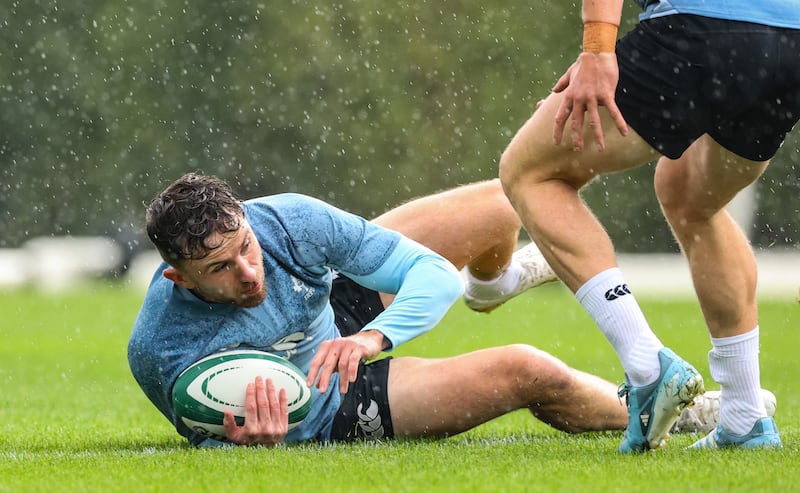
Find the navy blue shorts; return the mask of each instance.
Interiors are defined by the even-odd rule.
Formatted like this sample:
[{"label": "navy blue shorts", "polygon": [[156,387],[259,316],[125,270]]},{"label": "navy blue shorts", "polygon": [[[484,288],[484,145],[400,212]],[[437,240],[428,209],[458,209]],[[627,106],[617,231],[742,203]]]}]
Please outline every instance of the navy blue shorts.
[{"label": "navy blue shorts", "polygon": [[[363,439],[381,439],[394,437],[387,390],[389,368],[391,357],[386,358],[360,365],[356,381],[351,384],[334,419],[330,437],[330,441],[349,441]],[[331,295],[331,304],[334,310],[336,324],[342,336],[352,335],[357,332],[384,310],[383,305],[377,292],[364,287],[343,276],[334,279]]]},{"label": "navy blue shorts", "polygon": [[391,356],[368,363],[360,365],[356,381],[351,384],[335,416],[330,437],[330,441],[376,440],[381,439],[389,439],[394,437],[392,422],[388,399],[388,376]]},{"label": "navy blue shorts", "polygon": [[616,49],[620,73],[615,99],[626,121],[651,146],[669,158],[678,158],[700,136],[707,133],[722,146],[740,156],[753,161],[765,161],[773,156],[800,116],[800,31],[691,15],[669,15],[642,21],[618,42]]},{"label": "navy blue shorts", "polygon": [[385,309],[384,308],[378,292],[366,288],[343,276],[340,275],[333,280],[330,302],[333,308],[336,325],[342,336],[352,335],[359,331]]}]

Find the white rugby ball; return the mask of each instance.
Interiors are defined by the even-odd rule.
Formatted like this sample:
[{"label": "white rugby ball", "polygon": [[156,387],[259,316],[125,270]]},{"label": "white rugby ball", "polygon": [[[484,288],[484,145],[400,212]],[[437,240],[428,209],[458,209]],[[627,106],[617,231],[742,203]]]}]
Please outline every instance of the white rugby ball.
[{"label": "white rugby ball", "polygon": [[306,386],[306,376],[297,366],[285,359],[263,351],[247,350],[232,350],[216,353],[199,360],[181,373],[174,384],[172,392],[173,404],[176,415],[188,428],[201,435],[219,440],[226,440],[226,433],[223,424],[223,411],[230,408],[240,426],[244,423],[246,386],[258,376],[272,380],[277,390],[285,389],[288,400],[289,420],[289,429],[296,427],[306,418],[312,403],[310,388]]}]

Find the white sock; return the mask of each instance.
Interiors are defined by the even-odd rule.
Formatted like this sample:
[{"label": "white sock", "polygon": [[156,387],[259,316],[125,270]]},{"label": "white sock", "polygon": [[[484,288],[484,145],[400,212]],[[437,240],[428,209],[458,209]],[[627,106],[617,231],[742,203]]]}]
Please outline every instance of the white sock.
[{"label": "white sock", "polygon": [[750,431],[757,420],[767,416],[761,393],[759,358],[759,326],[751,331],[735,336],[723,338],[710,338],[713,346],[708,358],[711,375],[721,388],[719,423],[730,433],[736,435],[745,435]]},{"label": "white sock", "polygon": [[660,365],[658,353],[664,346],[651,330],[635,298],[628,288],[625,280],[619,268],[611,268],[596,275],[581,287],[576,293],[576,297],[599,327],[616,352],[632,386],[642,386],[653,382],[660,375]]},{"label": "white sock", "polygon": [[494,279],[488,280],[481,280],[474,277],[467,267],[465,270],[468,281],[468,288],[471,295],[483,299],[492,299],[500,295],[506,295],[514,292],[518,289],[520,276],[523,269],[521,265],[517,262],[512,260],[508,267]]}]

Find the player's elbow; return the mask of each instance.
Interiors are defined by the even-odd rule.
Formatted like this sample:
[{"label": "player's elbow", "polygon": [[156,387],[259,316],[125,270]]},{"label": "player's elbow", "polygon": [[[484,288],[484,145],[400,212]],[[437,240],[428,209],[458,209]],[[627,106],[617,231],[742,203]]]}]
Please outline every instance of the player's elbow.
[{"label": "player's elbow", "polygon": [[464,294],[464,282],[459,272],[451,262],[445,262],[442,267],[443,271],[441,278],[441,294],[448,299],[450,305],[458,299]]}]

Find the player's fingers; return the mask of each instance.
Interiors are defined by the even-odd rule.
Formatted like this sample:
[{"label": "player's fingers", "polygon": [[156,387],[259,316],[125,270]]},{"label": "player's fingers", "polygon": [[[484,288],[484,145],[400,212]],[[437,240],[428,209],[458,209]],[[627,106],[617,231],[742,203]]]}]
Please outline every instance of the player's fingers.
[{"label": "player's fingers", "polygon": [[345,393],[349,382],[349,368],[348,366],[349,358],[352,353],[352,349],[348,348],[347,350],[343,350],[339,357],[337,361],[337,369],[339,373],[339,389],[340,393]]},{"label": "player's fingers", "polygon": [[266,385],[263,377],[257,376],[255,379],[255,394],[257,406],[257,420],[260,421],[264,419],[268,419],[270,415],[270,405],[267,393],[267,385]]},{"label": "player's fingers", "polygon": [[257,425],[258,415],[257,403],[255,387],[255,383],[249,383],[246,388],[245,393],[245,407],[244,426],[238,426],[235,421],[233,414],[229,409],[224,412],[223,424],[226,430],[226,435],[232,442],[244,445],[248,443],[247,437],[251,434],[251,430]]},{"label": "player's fingers", "polygon": [[274,382],[270,379],[266,379],[265,386],[265,392],[268,403],[269,417],[273,417],[280,416],[280,403],[277,391]]},{"label": "player's fingers", "polygon": [[615,103],[612,98],[611,102],[606,102],[605,106],[606,106],[609,113],[614,122],[616,127],[622,136],[626,136],[628,133],[628,127],[626,122],[621,112]]},{"label": "player's fingers", "polygon": [[325,348],[327,347],[324,342],[320,347],[317,352],[312,359],[309,366],[309,371],[307,377],[307,386],[311,387],[314,385],[319,372],[320,367],[325,358],[326,353]]},{"label": "player's fingers", "polygon": [[321,366],[317,383],[317,387],[321,393],[325,393],[328,389],[328,388],[332,374],[338,369],[338,363],[339,353],[337,349],[332,349],[328,354]]},{"label": "player's fingers", "polygon": [[225,409],[223,413],[223,425],[225,429],[227,438],[230,440],[235,442],[237,438],[237,432],[239,431],[239,427],[236,422],[233,412],[229,409]]},{"label": "player's fingers", "polygon": [[587,106],[587,123],[592,132],[596,143],[599,150],[603,150],[605,146],[603,130],[598,105],[596,101],[592,100]]},{"label": "player's fingers", "polygon": [[568,98],[565,97],[559,106],[556,113],[553,130],[553,142],[557,145],[561,143],[566,124],[572,111],[572,101]]},{"label": "player's fingers", "polygon": [[340,375],[339,384],[340,385],[339,390],[341,394],[346,394],[350,383],[355,381],[358,369],[358,365],[361,359],[362,352],[356,348],[342,354],[339,361],[339,371]]},{"label": "player's fingers", "polygon": [[307,384],[309,387],[314,386],[318,378],[321,378],[321,373],[331,356],[331,353],[336,351],[335,350],[337,340],[330,340],[322,343],[313,358],[310,364],[307,380]]},{"label": "player's fingers", "polygon": [[365,359],[364,355],[358,351],[354,351],[350,356],[348,364],[348,371],[347,380],[351,383],[356,381],[359,368],[359,366]]},{"label": "player's fingers", "polygon": [[343,349],[338,361],[338,370],[340,374],[340,379],[348,381],[354,381],[351,377],[352,371],[352,362],[354,359],[358,361],[363,353],[362,349],[358,346],[353,346]]},{"label": "player's fingers", "polygon": [[282,425],[286,428],[288,428],[288,398],[285,388],[279,389],[278,402],[279,411],[278,416],[280,416],[280,421]]},{"label": "player's fingers", "polygon": [[253,383],[249,383],[246,388],[245,397],[245,425],[249,422],[253,422],[257,420],[258,412],[256,395],[255,384]]},{"label": "player's fingers", "polygon": [[571,117],[571,135],[573,146],[577,150],[583,150],[583,137],[584,115],[586,109],[582,104],[576,108],[574,108]]},{"label": "player's fingers", "polygon": [[569,68],[558,80],[554,86],[552,91],[556,93],[562,92],[564,90],[569,86],[572,67]]}]

